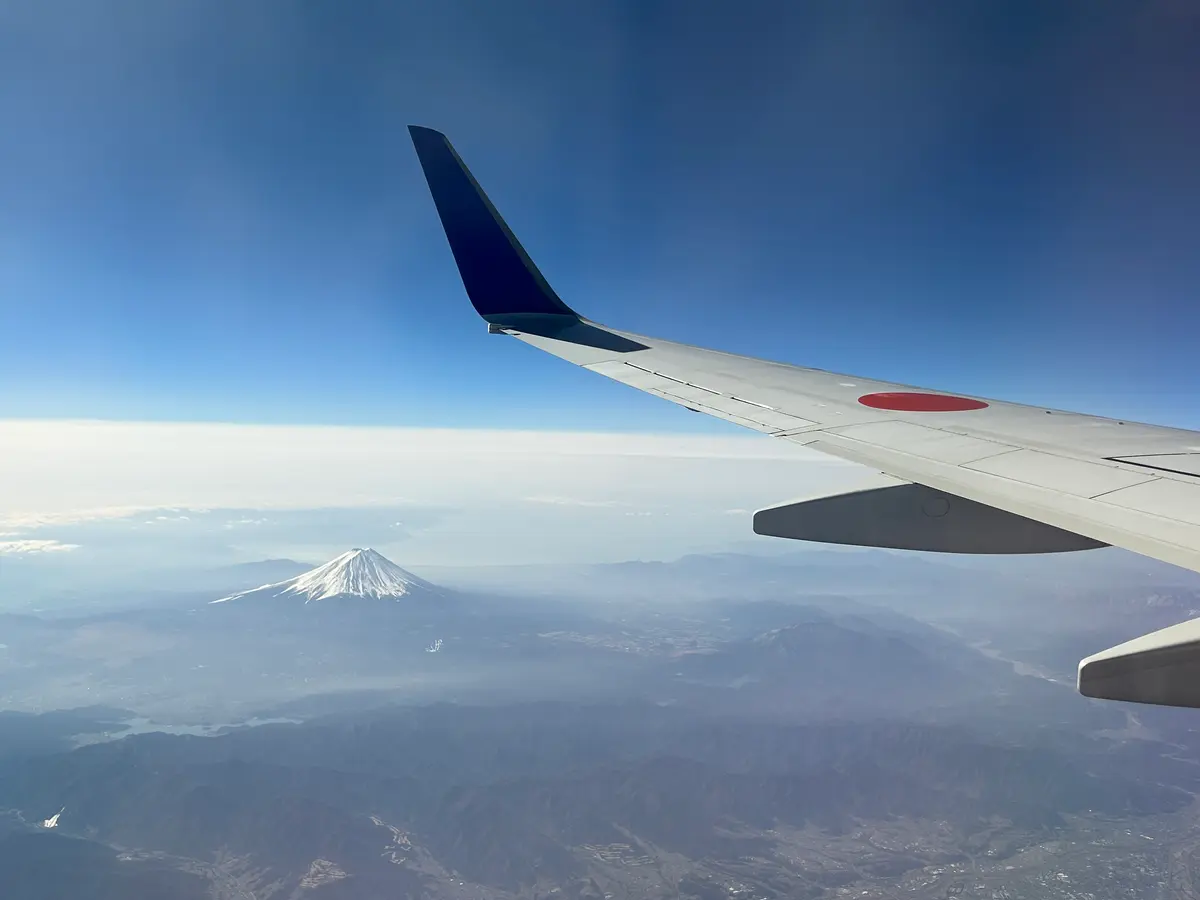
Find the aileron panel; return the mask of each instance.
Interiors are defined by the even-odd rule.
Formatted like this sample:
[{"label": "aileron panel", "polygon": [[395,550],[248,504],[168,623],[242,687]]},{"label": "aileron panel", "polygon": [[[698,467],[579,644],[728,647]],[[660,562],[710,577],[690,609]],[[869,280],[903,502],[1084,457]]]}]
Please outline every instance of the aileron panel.
[{"label": "aileron panel", "polygon": [[1079,497],[1092,497],[1152,480],[1154,476],[1125,470],[1112,466],[1073,459],[1032,450],[1021,450],[968,464],[964,468],[993,475]]}]

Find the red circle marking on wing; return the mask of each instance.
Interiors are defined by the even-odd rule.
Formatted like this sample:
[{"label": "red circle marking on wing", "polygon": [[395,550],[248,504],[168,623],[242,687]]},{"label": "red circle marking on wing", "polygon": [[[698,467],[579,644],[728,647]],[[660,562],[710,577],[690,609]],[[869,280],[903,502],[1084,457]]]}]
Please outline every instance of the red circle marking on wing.
[{"label": "red circle marking on wing", "polygon": [[868,394],[859,397],[859,403],[872,408],[899,411],[934,412],[967,411],[986,408],[989,404],[985,402],[969,398],[920,392],[884,392]]}]

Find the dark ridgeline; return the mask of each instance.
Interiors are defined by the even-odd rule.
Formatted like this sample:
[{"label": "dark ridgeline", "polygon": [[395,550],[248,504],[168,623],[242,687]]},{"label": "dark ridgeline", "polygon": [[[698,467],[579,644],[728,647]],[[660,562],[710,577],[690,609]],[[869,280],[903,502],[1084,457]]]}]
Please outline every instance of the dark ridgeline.
[{"label": "dark ridgeline", "polygon": [[3,896],[17,900],[63,900],[67,898],[85,898],[99,900],[211,900],[210,880],[200,875],[183,871],[172,861],[149,859],[119,859],[117,851],[100,843],[51,833],[14,832],[0,835],[0,868]]},{"label": "dark ridgeline", "polygon": [[[421,884],[436,883],[449,870],[473,882],[509,890],[529,890],[538,879],[568,886],[579,897],[591,878],[585,846],[629,845],[628,854],[672,853],[697,861],[723,861],[786,896],[819,895],[824,877],[773,861],[771,828],[809,825],[837,835],[864,821],[940,821],[967,837],[1003,820],[1012,833],[1050,836],[1066,829],[1073,813],[1132,818],[1180,809],[1191,801],[1185,791],[1155,783],[1147,773],[1105,764],[1104,748],[1095,747],[1085,762],[1052,749],[996,745],[965,728],[898,722],[789,724],[740,721],[646,704],[541,704],[488,708],[430,707],[330,717],[302,725],[263,726],[212,738],[148,735],[0,765],[0,806],[36,812],[68,807],[59,828],[117,844],[202,861],[233,854],[244,861],[225,863],[225,875],[297,886],[316,860],[330,860],[352,877],[323,884],[320,897],[420,896]],[[890,875],[955,858],[954,853],[879,852],[869,865]]]}]

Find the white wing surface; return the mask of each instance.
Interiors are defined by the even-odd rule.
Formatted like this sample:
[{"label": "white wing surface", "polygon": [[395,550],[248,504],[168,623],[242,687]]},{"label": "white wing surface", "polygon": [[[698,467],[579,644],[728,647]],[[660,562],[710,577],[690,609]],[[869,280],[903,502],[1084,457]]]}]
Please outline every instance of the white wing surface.
[{"label": "white wing surface", "polygon": [[[412,126],[414,144],[470,300],[493,332],[506,334],[594,372],[685,407],[891,475],[876,489],[791,503],[755,514],[755,530],[763,534],[849,544],[951,552],[998,553],[1056,552],[1114,545],[1200,572],[1200,433],[942,392],[745,357],[607,328],[577,314],[555,295],[442,133]],[[1105,683],[1093,695],[1140,699],[1106,656]],[[1180,656],[1178,636],[1170,638],[1174,660]],[[1087,681],[1087,660],[1081,670],[1081,690]],[[1140,660],[1153,657],[1139,644]]]}]

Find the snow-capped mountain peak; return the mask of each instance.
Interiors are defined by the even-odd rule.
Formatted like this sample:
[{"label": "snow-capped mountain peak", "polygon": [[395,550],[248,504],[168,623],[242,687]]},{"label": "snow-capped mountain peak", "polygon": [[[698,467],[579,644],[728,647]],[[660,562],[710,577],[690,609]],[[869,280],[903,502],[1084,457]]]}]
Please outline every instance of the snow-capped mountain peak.
[{"label": "snow-capped mountain peak", "polygon": [[417,593],[433,594],[438,592],[433,585],[402,568],[371,548],[354,548],[322,565],[289,580],[237,593],[212,602],[220,603],[251,596],[293,597],[302,598],[305,604],[339,596],[351,596],[382,599],[396,599]]}]

